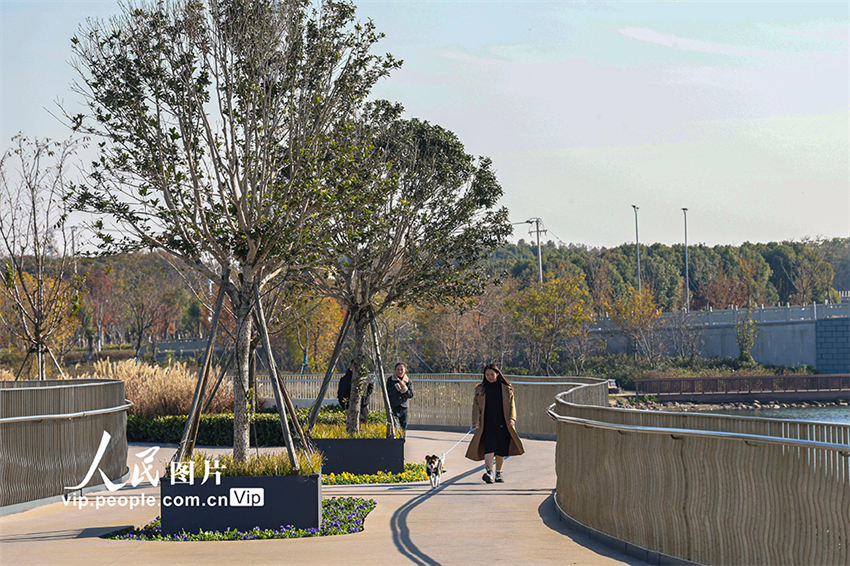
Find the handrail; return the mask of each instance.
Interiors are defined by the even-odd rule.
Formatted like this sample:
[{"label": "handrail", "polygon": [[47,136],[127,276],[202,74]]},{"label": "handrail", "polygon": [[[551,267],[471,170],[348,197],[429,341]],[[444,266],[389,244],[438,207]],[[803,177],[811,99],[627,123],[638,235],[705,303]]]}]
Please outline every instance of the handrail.
[{"label": "handrail", "polygon": [[641,379],[634,382],[637,394],[643,394],[685,398],[724,395],[756,395],[779,394],[794,392],[850,392],[850,374],[815,374],[813,375],[768,375],[746,376],[661,377]]},{"label": "handrail", "polygon": [[127,413],[134,405],[126,398],[124,381],[117,379],[69,379],[23,382],[5,382],[0,388],[0,458],[0,513],[8,512],[11,506],[31,501],[36,501],[66,493],[65,486],[77,484],[86,476],[104,433],[109,433],[111,440],[100,461],[99,467],[108,478],[118,478],[126,473],[128,452],[126,435]]},{"label": "handrail", "polygon": [[[416,378],[412,383],[480,383],[481,379],[434,379]],[[568,381],[555,381],[537,382],[517,381],[511,380],[510,384],[527,385],[589,385],[585,383]],[[284,382],[291,380],[301,382],[322,382],[320,378],[293,379],[287,376],[280,376]],[[257,382],[264,383],[271,383],[270,379],[261,379]]]},{"label": "handrail", "polygon": [[8,417],[0,418],[0,424],[6,424],[19,422],[53,420],[68,420],[87,416],[112,413],[126,410],[132,407],[134,404],[125,398],[126,403],[119,406],[102,409],[84,411],[71,413],[44,415],[32,415],[13,417]]},{"label": "handrail", "polygon": [[[8,391],[37,390],[63,388],[75,388],[91,386],[114,382],[114,380],[107,378],[92,378],[90,379],[75,379],[33,380],[0,382],[0,388]],[[18,386],[30,381],[42,384],[31,386]],[[4,384],[15,384],[11,387],[8,387]]]},{"label": "handrail", "polygon": [[776,445],[789,445],[802,448],[816,448],[837,451],[843,456],[850,456],[850,445],[815,441],[740,433],[694,429],[689,429],[617,424],[560,415],[553,410],[557,403],[553,403],[548,409],[549,416],[556,421],[576,423],[591,427],[619,431],[642,432],[675,436],[707,437],[733,439]]},{"label": "handrail", "polygon": [[676,376],[639,378],[635,383],[649,383],[673,381],[723,380],[737,380],[770,379],[784,381],[799,379],[808,379],[813,378],[818,379],[825,378],[850,377],[850,374],[842,373],[833,373],[825,374],[790,374],[772,375],[768,374],[756,375],[736,375],[714,376]]},{"label": "handrail", "polygon": [[669,557],[702,564],[763,563],[849,564],[847,545],[850,523],[845,509],[850,486],[850,426],[804,421],[628,409],[609,406],[607,400],[591,399],[582,388],[573,388],[547,400],[546,419],[557,427],[558,436],[555,462],[557,482],[555,498],[560,513],[572,522],[628,548],[638,548],[641,556]]}]

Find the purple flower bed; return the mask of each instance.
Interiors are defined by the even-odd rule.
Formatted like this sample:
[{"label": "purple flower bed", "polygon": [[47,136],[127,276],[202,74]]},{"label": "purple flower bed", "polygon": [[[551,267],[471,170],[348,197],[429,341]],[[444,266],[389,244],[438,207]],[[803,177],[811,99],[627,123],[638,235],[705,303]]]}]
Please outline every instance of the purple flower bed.
[{"label": "purple flower bed", "polygon": [[215,531],[203,531],[170,535],[162,535],[160,518],[139,529],[124,529],[108,535],[103,538],[118,540],[192,541],[274,539],[337,535],[359,532],[363,530],[366,515],[377,506],[375,500],[349,497],[324,499],[322,503],[322,522],[320,528],[298,529],[289,525],[282,525],[277,529],[261,529],[257,528],[247,531],[228,530],[223,532]]}]

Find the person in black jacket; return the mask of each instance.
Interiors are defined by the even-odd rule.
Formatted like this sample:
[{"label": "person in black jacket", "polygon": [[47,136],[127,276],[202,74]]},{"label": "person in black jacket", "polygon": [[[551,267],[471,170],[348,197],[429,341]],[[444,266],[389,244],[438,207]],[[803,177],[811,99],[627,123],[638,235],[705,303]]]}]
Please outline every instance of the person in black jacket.
[{"label": "person in black jacket", "polygon": [[401,429],[403,430],[407,428],[408,420],[408,402],[414,395],[411,381],[407,374],[406,364],[402,363],[396,363],[394,375],[387,378],[387,390],[390,404],[393,416]]},{"label": "person in black jacket", "polygon": [[350,398],[354,361],[349,362],[349,366],[347,370],[340,380],[338,385],[337,398],[340,406],[347,411],[349,398]]},{"label": "person in black jacket", "polygon": [[373,379],[371,375],[367,375],[365,382],[365,391],[361,392],[359,421],[362,425],[366,423],[370,412],[369,405],[370,398],[374,390],[375,386]]}]

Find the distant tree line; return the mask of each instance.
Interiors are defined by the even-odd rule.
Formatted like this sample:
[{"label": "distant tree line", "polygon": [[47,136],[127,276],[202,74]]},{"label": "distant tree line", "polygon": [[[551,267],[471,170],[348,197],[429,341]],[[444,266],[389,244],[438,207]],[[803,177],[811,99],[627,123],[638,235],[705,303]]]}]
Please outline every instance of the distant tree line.
[{"label": "distant tree line", "polygon": [[[696,310],[708,308],[746,307],[748,303],[767,306],[830,301],[841,302],[837,290],[850,290],[850,238],[755,243],[739,245],[690,245],[688,249],[690,308]],[[625,297],[630,287],[638,287],[634,244],[625,244],[610,248],[594,248],[578,245],[558,245],[550,241],[542,247],[544,279],[548,280],[569,273],[583,273],[597,313],[614,298]],[[650,288],[654,301],[665,311],[674,311],[685,307],[685,262],[683,245],[670,246],[657,243],[648,246],[640,245],[642,287]],[[493,272],[504,271],[524,286],[537,279],[537,247],[520,240],[518,244],[504,246],[491,256],[489,265]]]},{"label": "distant tree line", "polygon": [[[377,318],[386,364],[402,359],[417,371],[474,371],[489,359],[520,371],[537,373],[576,372],[599,347],[587,337],[596,316],[608,314],[634,341],[637,352],[655,356],[659,350],[650,331],[659,311],[679,311],[684,305],[684,260],[682,247],[657,244],[641,248],[642,294],[636,293],[634,246],[626,244],[608,249],[546,244],[543,248],[544,285],[537,284],[536,246],[523,242],[500,246],[484,263],[493,279],[483,292],[458,306],[388,308]],[[76,259],[79,284],[66,286],[69,301],[79,306],[55,334],[55,350],[62,355],[74,347],[93,353],[106,346],[129,345],[136,351],[154,351],[163,340],[205,338],[210,324],[210,306],[217,290],[193,271],[185,270],[161,253],[135,253]],[[837,289],[850,289],[850,238],[714,247],[698,245],[689,247],[691,309],[736,307],[838,301]],[[285,370],[320,372],[328,362],[347,307],[336,299],[304,296],[284,299],[292,303],[271,321],[275,350]],[[25,345],[10,325],[0,337],[1,347],[23,349]],[[344,344],[338,369],[354,354],[351,340]],[[223,323],[225,335],[233,330],[233,316],[227,315]],[[0,308],[11,309],[10,300],[0,300]]]}]

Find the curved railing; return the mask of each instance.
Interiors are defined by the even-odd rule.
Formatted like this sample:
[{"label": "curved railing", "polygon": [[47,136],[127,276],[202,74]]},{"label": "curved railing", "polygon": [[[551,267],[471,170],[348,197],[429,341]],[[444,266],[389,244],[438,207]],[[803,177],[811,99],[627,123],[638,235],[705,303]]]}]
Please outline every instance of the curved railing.
[{"label": "curved railing", "polygon": [[[476,385],[482,378],[481,374],[411,374],[415,396],[410,403],[409,416],[411,425],[437,427],[467,427],[471,425],[473,393]],[[514,388],[517,413],[517,430],[523,435],[554,435],[556,431],[555,423],[547,416],[547,409],[556,394],[573,385],[591,383],[598,386],[586,389],[586,403],[607,403],[607,381],[594,378],[566,376],[507,376]],[[322,375],[283,375],[289,395],[295,398],[313,399],[319,392]],[[259,394],[266,397],[272,396],[267,380],[259,379],[257,389]],[[326,399],[335,399],[339,378],[334,378],[326,392]],[[382,410],[382,402],[380,394],[373,394],[370,403],[371,410]]]},{"label": "curved railing", "polygon": [[558,426],[556,460],[557,482],[556,500],[562,514],[581,525],[645,551],[703,564],[848,564],[850,560],[850,425],[718,415],[634,410],[590,405],[579,398],[583,385],[557,395],[548,412]]},{"label": "curved railing", "polygon": [[[65,487],[78,485],[85,477],[94,459],[105,430],[112,438],[98,466],[112,480],[125,475],[127,468],[126,414],[131,405],[124,397],[124,381],[103,379],[79,379],[81,380],[0,381],[0,507],[68,493]],[[104,483],[99,473],[95,473],[87,486]]]}]

